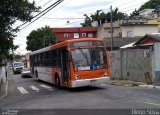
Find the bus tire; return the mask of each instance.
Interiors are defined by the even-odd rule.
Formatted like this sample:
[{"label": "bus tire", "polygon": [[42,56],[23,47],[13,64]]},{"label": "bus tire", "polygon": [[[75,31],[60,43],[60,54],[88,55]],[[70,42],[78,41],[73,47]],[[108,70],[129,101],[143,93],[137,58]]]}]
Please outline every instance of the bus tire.
[{"label": "bus tire", "polygon": [[37,83],[39,81],[38,72],[36,70],[35,75]]},{"label": "bus tire", "polygon": [[58,75],[56,75],[55,80],[55,85],[57,88],[61,88],[60,84],[60,80]]}]

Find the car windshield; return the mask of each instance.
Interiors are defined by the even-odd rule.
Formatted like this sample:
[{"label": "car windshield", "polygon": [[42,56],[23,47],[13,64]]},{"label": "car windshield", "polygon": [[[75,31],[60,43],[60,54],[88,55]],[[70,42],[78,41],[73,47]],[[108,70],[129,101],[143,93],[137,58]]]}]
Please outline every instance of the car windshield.
[{"label": "car windshield", "polygon": [[14,63],[14,67],[24,66],[23,65],[23,63]]},{"label": "car windshield", "polygon": [[77,71],[89,70],[93,70],[102,69],[107,67],[106,62],[106,56],[105,49],[103,48],[91,48],[89,49],[75,49],[71,51],[73,63],[74,65],[74,70]]}]

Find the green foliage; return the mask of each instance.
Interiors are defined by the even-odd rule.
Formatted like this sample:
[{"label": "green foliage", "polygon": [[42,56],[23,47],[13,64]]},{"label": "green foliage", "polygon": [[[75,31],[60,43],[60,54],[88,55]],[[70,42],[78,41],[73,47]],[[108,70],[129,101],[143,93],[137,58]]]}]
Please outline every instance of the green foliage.
[{"label": "green foliage", "polygon": [[160,5],[160,0],[150,0],[144,4],[140,7],[138,11],[140,11],[146,9],[156,9],[154,8],[158,5]]},{"label": "green foliage", "polygon": [[139,11],[146,9],[155,9],[159,4],[160,6],[160,0],[150,0],[142,5],[141,6],[139,9],[135,9],[130,15],[130,19],[131,18],[134,16],[135,16],[139,15]]},{"label": "green foliage", "polygon": [[41,28],[40,28],[36,30],[33,30],[29,35],[28,37],[27,35],[27,50],[34,51],[39,49],[50,45],[54,43],[55,43],[55,41],[56,37],[54,32],[49,28],[51,27],[46,26]]},{"label": "green foliage", "polygon": [[138,16],[139,15],[139,11],[136,9],[130,14],[130,18],[132,18],[134,16]]},{"label": "green foliage", "polygon": [[38,11],[40,9],[35,6],[35,2],[31,3],[27,1],[29,0],[1,0],[0,5],[0,45],[1,53],[5,53],[8,52],[9,49],[12,48],[13,44],[13,40],[15,36],[14,37],[14,32],[18,31],[18,28],[13,28],[12,26],[17,20],[24,21],[30,21],[33,16],[32,17],[32,12]]},{"label": "green foliage", "polygon": [[[110,12],[106,13],[102,12],[104,11],[98,10],[93,14],[92,14],[89,16],[85,14],[84,13],[85,18],[84,23],[81,23],[81,26],[86,27],[90,27],[92,22],[94,21],[98,21],[105,22],[106,19],[109,23],[110,22],[110,18],[111,14]],[[126,17],[126,14],[123,13],[118,10],[118,9],[117,7],[114,11],[113,9],[112,15],[113,17],[113,21],[115,21],[123,19]]]}]

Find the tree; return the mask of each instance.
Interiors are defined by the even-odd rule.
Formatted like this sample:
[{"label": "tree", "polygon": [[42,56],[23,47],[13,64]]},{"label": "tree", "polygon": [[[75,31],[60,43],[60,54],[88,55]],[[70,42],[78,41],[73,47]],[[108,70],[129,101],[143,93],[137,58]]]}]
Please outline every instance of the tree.
[{"label": "tree", "polygon": [[157,5],[160,5],[160,0],[149,0],[149,1],[143,4],[138,10],[139,11],[146,9],[155,9]]},{"label": "tree", "polygon": [[50,45],[55,43],[56,38],[55,33],[49,28],[51,27],[46,26],[41,28],[40,28],[36,30],[33,30],[29,35],[28,37],[27,35],[27,45],[26,49],[32,51],[38,50],[39,49]]},{"label": "tree", "polygon": [[[93,14],[92,14],[89,16],[85,14],[83,15],[86,17],[84,23],[81,23],[81,26],[86,27],[90,27],[92,22],[94,21],[98,21],[100,24],[100,20],[103,24],[104,23],[106,19],[109,23],[110,21],[110,16],[111,16],[110,12],[106,13],[105,14],[102,10],[98,10]],[[115,21],[123,19],[126,17],[126,14],[123,13],[118,10],[118,8],[115,9],[115,11],[114,9],[112,13],[113,17],[113,21]]]},{"label": "tree", "polygon": [[130,19],[131,18],[134,16],[135,16],[139,15],[139,11],[146,9],[155,9],[160,6],[160,0],[149,0],[149,1],[140,6],[140,8],[139,9],[135,9],[130,15]]},{"label": "tree", "polygon": [[139,15],[139,11],[136,9],[130,14],[130,18],[134,18],[132,17],[137,16]]},{"label": "tree", "polygon": [[9,49],[13,47],[13,40],[15,36],[14,34],[18,31],[18,28],[13,28],[12,25],[18,20],[23,21],[21,22],[30,21],[33,17],[32,12],[34,12],[38,11],[40,7],[36,7],[34,2],[31,3],[27,1],[29,0],[1,0],[0,5],[0,52],[4,54],[4,53],[8,53]]}]

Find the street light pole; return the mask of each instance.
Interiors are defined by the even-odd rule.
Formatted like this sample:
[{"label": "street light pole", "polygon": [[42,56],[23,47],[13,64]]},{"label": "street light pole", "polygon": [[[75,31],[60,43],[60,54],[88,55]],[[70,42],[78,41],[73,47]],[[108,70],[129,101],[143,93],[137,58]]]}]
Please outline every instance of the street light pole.
[{"label": "street light pole", "polygon": [[112,15],[112,4],[110,8],[111,10],[111,15],[110,19],[111,23],[111,52],[113,49],[113,28]]}]

